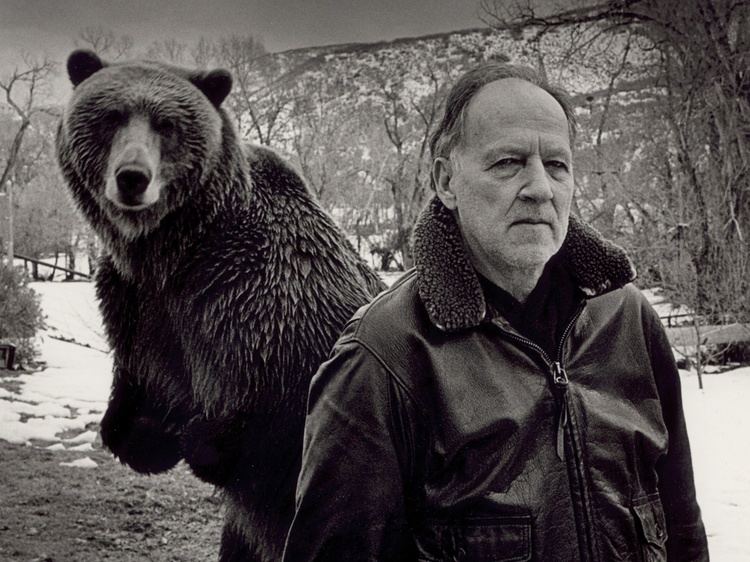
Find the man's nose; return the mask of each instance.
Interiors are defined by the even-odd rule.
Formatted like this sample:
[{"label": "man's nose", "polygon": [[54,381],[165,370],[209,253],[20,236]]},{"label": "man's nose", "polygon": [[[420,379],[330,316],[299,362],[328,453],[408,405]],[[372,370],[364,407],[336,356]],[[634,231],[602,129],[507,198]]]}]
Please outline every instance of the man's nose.
[{"label": "man's nose", "polygon": [[540,158],[535,157],[527,159],[526,166],[524,172],[525,176],[523,186],[519,193],[519,197],[523,199],[539,201],[544,201],[551,200],[553,196],[551,181],[543,162]]}]

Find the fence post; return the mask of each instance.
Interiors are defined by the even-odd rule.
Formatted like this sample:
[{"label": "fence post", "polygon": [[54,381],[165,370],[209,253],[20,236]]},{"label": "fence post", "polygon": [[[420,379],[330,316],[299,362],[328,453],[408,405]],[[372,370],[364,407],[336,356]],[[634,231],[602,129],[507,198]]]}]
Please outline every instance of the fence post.
[{"label": "fence post", "polygon": [[5,191],[0,191],[0,238],[5,242],[5,257],[9,265],[13,264],[14,247],[13,236],[13,225],[12,192],[9,180],[6,184]]}]

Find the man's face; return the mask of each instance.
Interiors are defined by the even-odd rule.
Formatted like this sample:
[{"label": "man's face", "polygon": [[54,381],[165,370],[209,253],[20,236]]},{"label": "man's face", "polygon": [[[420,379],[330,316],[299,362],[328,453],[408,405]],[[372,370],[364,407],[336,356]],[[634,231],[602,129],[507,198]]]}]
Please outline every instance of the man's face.
[{"label": "man's face", "polygon": [[493,280],[492,271],[508,272],[508,268],[519,270],[540,271],[551,256],[559,250],[566,235],[573,191],[572,158],[567,119],[561,106],[549,93],[526,81],[510,78],[490,83],[481,88],[469,103],[465,119],[463,140],[454,150],[449,160],[437,158],[433,170],[438,195],[446,207],[454,211],[473,263],[480,273]]}]

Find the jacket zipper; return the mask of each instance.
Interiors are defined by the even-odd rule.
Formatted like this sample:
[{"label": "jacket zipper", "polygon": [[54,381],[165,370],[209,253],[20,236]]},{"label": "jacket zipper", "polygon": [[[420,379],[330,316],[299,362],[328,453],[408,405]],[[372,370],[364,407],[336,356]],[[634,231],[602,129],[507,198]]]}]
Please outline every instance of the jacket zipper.
[{"label": "jacket zipper", "polygon": [[567,374],[562,366],[560,361],[556,361],[551,364],[551,370],[554,384],[559,390],[560,400],[561,404],[557,427],[556,451],[558,457],[561,461],[565,461],[564,438],[565,427],[568,425],[569,412],[568,414],[567,388],[569,381]]},{"label": "jacket zipper", "polygon": [[564,344],[570,332],[584,309],[585,304],[581,303],[570,321],[564,330],[557,348],[557,360],[552,361],[544,349],[531,340],[508,331],[497,322],[493,322],[507,337],[535,350],[541,357],[549,370],[556,396],[560,405],[560,411],[558,416],[556,440],[556,448],[557,456],[561,461],[565,461],[564,434],[569,421],[569,415],[567,395],[569,380],[563,365],[563,352]]},{"label": "jacket zipper", "polygon": [[[556,396],[559,400],[560,410],[558,417],[556,439],[556,452],[561,461],[565,461],[565,430],[570,420],[567,392],[569,383],[569,379],[563,365],[563,355],[564,345],[566,340],[585,307],[585,300],[579,306],[575,313],[563,332],[557,348],[557,360],[552,361],[544,349],[531,340],[508,331],[497,322],[493,322],[507,337],[535,350],[541,357],[549,370]],[[577,478],[581,487],[582,500],[584,504],[582,508],[586,531],[588,549],[593,549],[593,539],[590,533],[591,523],[589,519],[583,473],[582,475],[581,461],[573,443],[573,457]],[[576,436],[572,435],[573,442]]]},{"label": "jacket zipper", "polygon": [[561,409],[558,420],[556,450],[558,457],[561,461],[565,461],[564,435],[569,419],[567,392],[569,381],[567,374],[563,366],[563,354],[564,344],[568,336],[581,314],[585,305],[580,303],[573,317],[564,330],[558,345],[557,354],[557,361],[553,362],[551,366],[553,382],[559,390],[561,402]]},{"label": "jacket zipper", "polygon": [[[564,345],[566,340],[585,307],[585,300],[578,307],[572,318],[564,330],[558,345],[556,361],[552,361],[544,349],[529,339],[508,331],[497,322],[493,322],[507,337],[535,350],[542,358],[550,372],[555,395],[558,399],[560,404],[560,411],[558,417],[556,439],[556,452],[561,461],[565,461],[565,430],[569,423],[570,419],[567,391],[568,391],[569,379],[563,364],[563,357]],[[575,435],[571,433],[573,458],[576,474],[581,490],[583,506],[581,515],[583,516],[587,542],[588,554],[592,556],[593,540],[591,533],[591,522],[589,516],[585,488],[585,481],[575,441]]]}]

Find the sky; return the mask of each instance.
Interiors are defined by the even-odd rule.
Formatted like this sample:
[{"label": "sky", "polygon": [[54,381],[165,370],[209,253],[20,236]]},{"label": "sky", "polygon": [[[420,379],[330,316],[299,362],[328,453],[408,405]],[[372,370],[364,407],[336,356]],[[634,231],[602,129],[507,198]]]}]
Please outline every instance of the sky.
[{"label": "sky", "polygon": [[188,42],[201,36],[218,37],[225,35],[251,35],[261,40],[269,51],[280,51],[293,48],[353,42],[371,42],[482,26],[479,0],[153,0],[0,0],[0,75],[12,70],[24,51],[36,56],[45,54],[61,62],[74,47],[74,39],[80,30],[88,26],[101,26],[119,34],[127,34],[133,37],[137,45],[171,37]]}]

